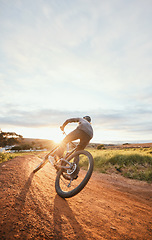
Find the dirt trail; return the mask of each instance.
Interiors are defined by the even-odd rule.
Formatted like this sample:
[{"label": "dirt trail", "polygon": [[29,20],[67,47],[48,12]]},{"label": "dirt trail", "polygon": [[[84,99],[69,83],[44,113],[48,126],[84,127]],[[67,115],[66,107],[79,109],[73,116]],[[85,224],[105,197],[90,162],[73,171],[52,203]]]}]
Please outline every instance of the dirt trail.
[{"label": "dirt trail", "polygon": [[91,239],[127,239],[143,239],[148,240],[152,239],[152,184],[126,179],[118,175],[109,175],[94,173],[91,179],[85,188],[75,197],[66,200],[62,199],[56,194],[54,186],[55,175],[55,171],[49,163],[42,169],[34,175],[32,172],[33,168],[41,161],[36,156],[28,155],[30,156],[17,157],[10,161],[0,164],[0,239],[18,239],[22,240],[35,239],[84,239],[82,240]]}]

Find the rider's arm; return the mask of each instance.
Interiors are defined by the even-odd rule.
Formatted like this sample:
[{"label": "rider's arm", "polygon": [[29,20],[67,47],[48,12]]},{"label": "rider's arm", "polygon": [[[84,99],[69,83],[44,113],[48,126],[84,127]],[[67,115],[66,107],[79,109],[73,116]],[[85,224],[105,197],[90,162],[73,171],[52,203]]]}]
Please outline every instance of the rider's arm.
[{"label": "rider's arm", "polygon": [[71,119],[67,119],[60,128],[62,129],[60,130],[64,130],[65,126],[69,123],[75,122],[79,122],[80,120],[80,118],[69,118]]}]

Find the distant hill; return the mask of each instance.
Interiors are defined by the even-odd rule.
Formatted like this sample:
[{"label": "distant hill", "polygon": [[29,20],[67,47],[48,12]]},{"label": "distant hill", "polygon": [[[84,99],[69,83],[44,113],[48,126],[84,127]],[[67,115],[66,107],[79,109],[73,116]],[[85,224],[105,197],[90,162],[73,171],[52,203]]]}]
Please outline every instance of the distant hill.
[{"label": "distant hill", "polygon": [[22,144],[27,144],[31,145],[36,148],[44,148],[51,149],[55,144],[53,140],[42,139],[28,138],[23,138],[22,140]]},{"label": "distant hill", "polygon": [[[34,145],[36,147],[51,149],[55,144],[56,143],[52,140],[43,139],[27,138],[23,138],[22,143],[23,144],[27,144]],[[131,143],[115,144],[104,144],[104,143],[102,144],[106,147],[104,148],[109,148],[113,149],[117,148],[121,149],[122,148],[145,148],[143,147],[147,148],[152,147],[152,143]],[[87,148],[95,148],[95,149],[102,143],[89,143],[87,146]]]}]

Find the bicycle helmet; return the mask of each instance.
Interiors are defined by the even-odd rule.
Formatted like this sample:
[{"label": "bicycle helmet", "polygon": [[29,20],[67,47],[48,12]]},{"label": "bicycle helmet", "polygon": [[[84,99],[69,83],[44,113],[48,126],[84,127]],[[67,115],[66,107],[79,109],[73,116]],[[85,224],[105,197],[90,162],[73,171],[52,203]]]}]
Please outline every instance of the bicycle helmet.
[{"label": "bicycle helmet", "polygon": [[90,116],[84,116],[83,118],[89,122],[91,122],[91,120]]}]

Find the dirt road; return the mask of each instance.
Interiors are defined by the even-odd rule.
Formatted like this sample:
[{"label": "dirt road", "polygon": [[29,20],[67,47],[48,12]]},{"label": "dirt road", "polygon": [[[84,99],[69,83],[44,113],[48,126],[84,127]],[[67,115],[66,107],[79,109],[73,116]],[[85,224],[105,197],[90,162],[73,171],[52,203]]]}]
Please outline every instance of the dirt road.
[{"label": "dirt road", "polygon": [[110,175],[94,173],[91,179],[85,188],[76,196],[66,200],[62,199],[56,194],[54,186],[55,175],[55,171],[49,163],[42,169],[34,175],[32,172],[33,168],[41,161],[35,156],[30,155],[28,156],[19,157],[4,163],[0,164],[0,239],[26,239],[61,239],[81,239],[85,240],[88,239],[123,239],[143,239],[148,240],[152,239],[152,184],[126,179],[118,175]]}]

